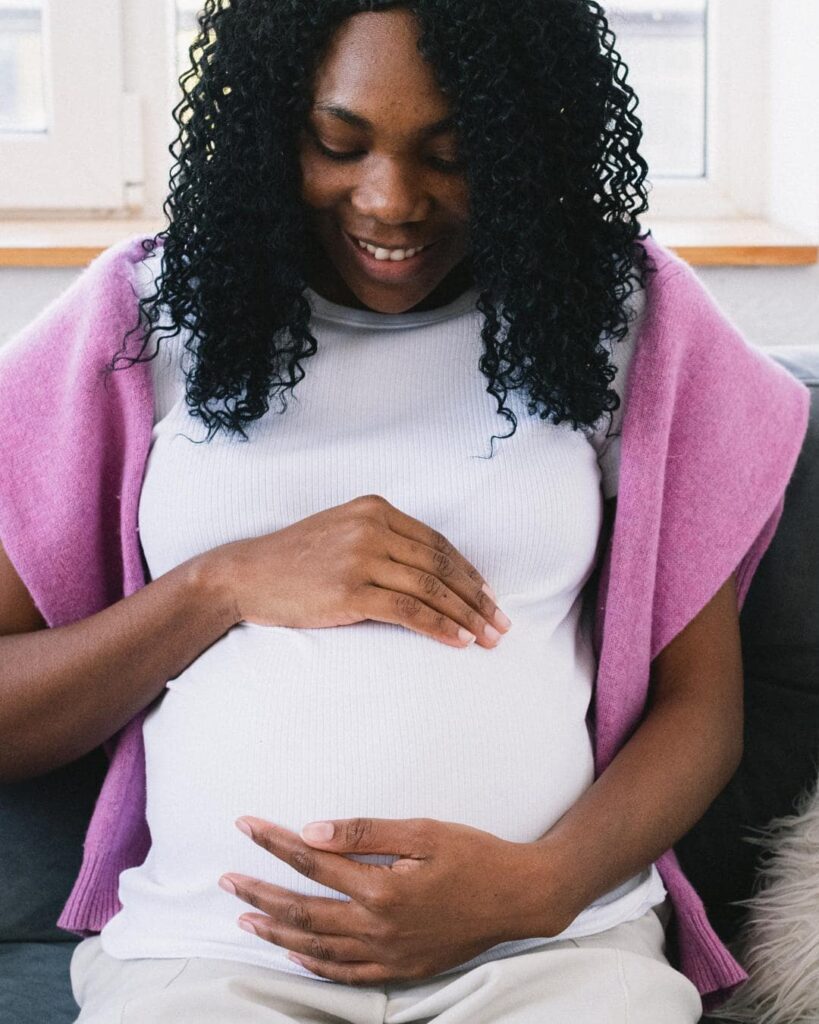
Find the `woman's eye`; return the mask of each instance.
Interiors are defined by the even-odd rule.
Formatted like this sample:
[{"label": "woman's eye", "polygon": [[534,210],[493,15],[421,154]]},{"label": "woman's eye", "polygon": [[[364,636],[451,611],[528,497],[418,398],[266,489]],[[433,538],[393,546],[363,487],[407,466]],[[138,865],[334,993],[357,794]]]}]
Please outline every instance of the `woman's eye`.
[{"label": "woman's eye", "polygon": [[[354,160],[361,156],[365,155],[364,151],[337,151],[326,146],[316,138],[314,140],[320,152],[332,160],[339,162],[346,162]],[[460,161],[450,161],[435,157],[429,157],[429,163],[435,168],[445,172],[452,173],[461,171],[465,165]]]},{"label": "woman's eye", "polygon": [[437,168],[446,172],[459,172],[465,168],[465,162],[458,160],[451,161],[433,157],[430,158],[430,163]]},{"label": "woman's eye", "polygon": [[334,160],[343,161],[353,159],[363,154],[355,151],[351,152],[337,151],[327,147],[317,140],[315,141],[320,151],[325,155]]}]

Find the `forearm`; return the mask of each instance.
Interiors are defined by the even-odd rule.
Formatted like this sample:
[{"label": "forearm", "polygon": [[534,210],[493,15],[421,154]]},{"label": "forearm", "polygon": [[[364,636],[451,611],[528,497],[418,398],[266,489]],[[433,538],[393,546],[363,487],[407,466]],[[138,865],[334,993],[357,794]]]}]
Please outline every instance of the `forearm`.
[{"label": "forearm", "polygon": [[219,551],[194,557],[139,590],[87,618],[51,629],[0,637],[0,782],[14,782],[43,774],[76,759],[106,740],[161,693],[168,679],[173,679],[237,621],[217,569]]},{"label": "forearm", "polygon": [[595,900],[650,865],[694,825],[733,776],[741,757],[741,728],[738,733],[736,717],[720,712],[718,706],[704,708],[699,700],[670,697],[652,706],[633,735],[598,779],[540,839],[530,845],[525,912],[527,936],[553,935],[557,904],[564,928]]}]

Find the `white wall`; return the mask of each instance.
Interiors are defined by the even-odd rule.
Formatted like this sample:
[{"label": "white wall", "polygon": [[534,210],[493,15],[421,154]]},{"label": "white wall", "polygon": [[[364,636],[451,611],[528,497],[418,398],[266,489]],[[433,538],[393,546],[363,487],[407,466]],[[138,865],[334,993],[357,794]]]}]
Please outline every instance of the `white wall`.
[{"label": "white wall", "polygon": [[[698,274],[726,313],[753,344],[764,346],[783,344],[811,344],[819,346],[819,264],[805,267],[719,267],[697,268]],[[0,272],[0,344],[12,336],[39,313],[49,301],[66,289],[79,271],[72,268],[2,268]]]}]

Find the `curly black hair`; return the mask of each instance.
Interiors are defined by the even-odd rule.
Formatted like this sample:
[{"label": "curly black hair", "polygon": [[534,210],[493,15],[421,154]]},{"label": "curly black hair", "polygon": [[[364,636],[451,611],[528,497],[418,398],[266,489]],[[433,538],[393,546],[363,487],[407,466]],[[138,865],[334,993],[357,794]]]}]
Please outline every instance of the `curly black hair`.
[{"label": "curly black hair", "polygon": [[529,414],[591,428],[621,403],[609,385],[616,375],[603,340],[623,341],[633,315],[628,299],[654,269],[643,245],[638,216],[647,209],[646,164],[638,152],[643,126],[634,112],[638,102],[601,5],[591,0],[516,0],[513,13],[504,0],[257,0],[207,0],[197,19],[199,31],[189,50],[191,66],[180,79],[184,97],[172,112],[180,133],[168,149],[177,160],[170,173],[170,193],[162,206],[170,226],[142,243],[147,253],[163,245],[162,270],[154,294],[140,298],[139,330],[145,335],[137,357],[116,355],[106,372],[138,361],[154,333],[190,331],[184,346],[195,356],[186,377],[187,405],[208,426],[208,441],[220,427],[248,439],[242,424],[264,416],[275,393],[285,410],[284,392],[305,376],[300,360],[317,352],[306,295],[309,225],[301,195],[297,141],[311,104],[311,79],[336,28],[351,14],[402,7],[415,14],[420,28],[418,47],[450,102],[470,195],[469,250],[484,349],[478,363],[501,414],[517,423],[504,401],[509,390],[525,388]]}]

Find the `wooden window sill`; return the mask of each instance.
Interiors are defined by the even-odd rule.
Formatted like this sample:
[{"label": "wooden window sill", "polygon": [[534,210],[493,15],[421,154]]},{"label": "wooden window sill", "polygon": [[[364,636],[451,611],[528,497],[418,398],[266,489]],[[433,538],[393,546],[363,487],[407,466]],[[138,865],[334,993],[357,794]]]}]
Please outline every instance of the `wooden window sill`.
[{"label": "wooden window sill", "polygon": [[819,246],[793,232],[763,220],[688,221],[649,221],[645,225],[652,228],[658,241],[672,249],[690,264],[698,266],[794,266],[816,264],[819,260]]},{"label": "wooden window sill", "polygon": [[[819,260],[819,246],[793,233],[762,220],[732,221],[647,221],[644,225],[652,228],[657,239],[692,265],[703,266],[792,266],[816,264]],[[141,233],[155,234],[165,226],[165,222],[140,219],[62,219],[44,220],[0,219],[0,267],[83,267],[108,247],[129,236]]]}]

